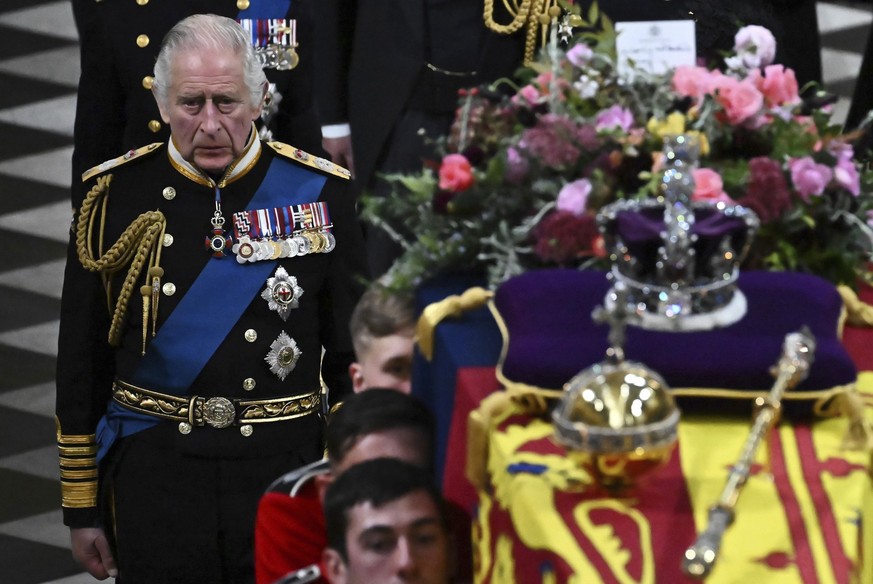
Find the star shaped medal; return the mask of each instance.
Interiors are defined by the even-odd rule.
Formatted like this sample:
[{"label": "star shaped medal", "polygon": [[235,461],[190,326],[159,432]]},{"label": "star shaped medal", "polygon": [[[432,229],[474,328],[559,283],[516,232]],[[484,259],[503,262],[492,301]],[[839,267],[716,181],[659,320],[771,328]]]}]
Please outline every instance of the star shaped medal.
[{"label": "star shaped medal", "polygon": [[283,381],[286,377],[294,368],[302,353],[298,347],[295,340],[290,337],[286,332],[282,331],[277,339],[271,344],[269,353],[264,360],[270,365],[270,371]]},{"label": "star shaped medal", "polygon": [[297,283],[296,277],[290,276],[282,266],[278,266],[274,276],[267,279],[266,284],[266,288],[261,292],[261,297],[268,302],[269,310],[276,311],[283,320],[287,320],[290,310],[299,307],[298,299],[303,295],[303,290]]}]

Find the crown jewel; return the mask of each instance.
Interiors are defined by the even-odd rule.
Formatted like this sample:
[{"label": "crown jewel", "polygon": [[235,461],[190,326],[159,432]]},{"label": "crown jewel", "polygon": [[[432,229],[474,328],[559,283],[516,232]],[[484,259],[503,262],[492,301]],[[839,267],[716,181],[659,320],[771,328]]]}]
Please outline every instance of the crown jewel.
[{"label": "crown jewel", "polygon": [[[740,205],[690,201],[695,188],[693,172],[697,164],[699,148],[696,138],[684,134],[664,138],[665,171],[661,181],[659,197],[645,200],[620,200],[603,208],[598,215],[598,223],[612,262],[611,276],[626,286],[629,306],[641,317],[638,321],[641,327],[659,330],[698,330],[728,325],[740,319],[745,312],[745,299],[736,286],[740,263],[748,250],[760,222],[754,212]],[[606,300],[607,307],[617,299],[611,291]]]}]

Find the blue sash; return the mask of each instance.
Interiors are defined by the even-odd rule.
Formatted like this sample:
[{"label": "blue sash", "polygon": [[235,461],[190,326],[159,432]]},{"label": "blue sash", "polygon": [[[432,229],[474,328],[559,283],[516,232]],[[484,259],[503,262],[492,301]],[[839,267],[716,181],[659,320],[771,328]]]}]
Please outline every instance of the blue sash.
[{"label": "blue sash", "polygon": [[239,19],[261,19],[284,18],[291,6],[291,0],[259,0],[250,4],[249,8],[240,11],[237,17]]},{"label": "blue sash", "polygon": [[[278,262],[274,260],[240,264],[232,257],[210,260],[150,343],[129,383],[172,395],[184,395],[232,328],[261,289]],[[272,162],[264,179],[246,209],[251,210],[317,201],[327,177],[276,157]],[[117,438],[127,436],[156,424],[159,420],[155,417],[131,411],[110,400],[107,411],[97,427],[98,462]],[[221,295],[215,294],[215,290],[223,290]]]}]

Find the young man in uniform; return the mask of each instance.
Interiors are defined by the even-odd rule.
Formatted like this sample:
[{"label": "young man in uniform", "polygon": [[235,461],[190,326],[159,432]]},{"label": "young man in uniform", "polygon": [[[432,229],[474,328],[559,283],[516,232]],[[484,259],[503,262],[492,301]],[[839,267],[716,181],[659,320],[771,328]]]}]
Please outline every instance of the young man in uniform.
[{"label": "young man in uniform", "polygon": [[372,388],[347,398],[339,409],[332,414],[326,429],[327,459],[282,476],[273,483],[261,499],[256,522],[256,580],[257,584],[323,582],[322,553],[327,543],[322,503],[327,486],[350,467],[360,462],[380,457],[394,457],[427,469],[432,465],[433,419],[428,409],[414,397],[387,388]]},{"label": "young man in uniform", "polygon": [[328,489],[325,500],[325,512],[329,545],[323,554],[330,584],[390,584],[396,582],[428,584],[445,584],[449,582],[451,571],[450,537],[443,502],[429,475],[418,467],[395,459],[382,458],[360,463],[346,471]]}]

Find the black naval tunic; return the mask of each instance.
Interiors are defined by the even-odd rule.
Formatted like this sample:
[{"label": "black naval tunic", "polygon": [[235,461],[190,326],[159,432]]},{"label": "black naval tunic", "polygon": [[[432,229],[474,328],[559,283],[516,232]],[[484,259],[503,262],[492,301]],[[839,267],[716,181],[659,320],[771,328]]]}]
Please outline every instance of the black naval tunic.
[{"label": "black naval tunic", "polygon": [[[259,497],[275,477],[323,456],[321,406],[291,420],[245,424],[238,419],[223,429],[199,424],[185,429],[179,419],[143,415],[153,425],[116,441],[96,468],[97,443],[106,438],[105,427],[97,425],[111,403],[126,414],[130,410],[112,401],[113,380],[130,383],[152,346],[150,318],[143,358],[143,278],[138,278],[126,309],[118,347],[107,344],[110,315],[128,268],[110,275],[113,302],[109,302],[100,274],[86,270],[77,257],[75,222],[64,282],[57,371],[57,417],[65,523],[71,527],[102,526],[109,537],[116,536],[116,555],[123,582],[244,582],[252,579],[253,526]],[[184,331],[183,344],[186,350],[214,341],[218,345],[183,396],[253,401],[320,393],[320,374],[330,390],[330,403],[336,403],[351,389],[347,371],[353,352],[347,320],[360,294],[357,275],[363,275],[362,241],[353,201],[339,167],[311,156],[301,162],[302,152],[281,143],[261,144],[252,131],[252,146],[220,193],[221,212],[230,224],[233,213],[244,210],[272,164],[298,167],[307,200],[327,202],[337,247],[330,252],[277,259],[266,276],[274,277],[281,266],[303,291],[285,321],[261,295],[268,286],[263,276],[239,307],[241,314],[224,338],[210,339],[211,316],[207,315]],[[103,165],[110,168],[86,181],[90,187],[109,176],[105,227],[99,244],[100,210],[88,241],[107,250],[142,212],[160,210],[167,222],[160,244],[161,276],[156,328],[159,339],[163,326],[184,300],[202,271],[214,262],[224,262],[232,273],[211,290],[221,307],[260,262],[239,264],[234,255],[218,258],[205,248],[216,206],[216,194],[208,179],[172,162],[166,145],[154,144]],[[295,367],[282,379],[271,371],[270,348],[284,333],[294,340],[301,353]],[[179,410],[161,399],[143,399],[141,408],[156,413]],[[246,162],[255,148],[261,150],[253,163]],[[310,184],[325,177],[321,192]],[[155,392],[172,393],[161,387],[145,387]],[[299,189],[298,185],[286,184],[289,193]],[[321,366],[322,347],[326,350],[325,365]],[[262,417],[275,414],[263,407]]]},{"label": "black naval tunic", "polygon": [[82,67],[78,91],[73,160],[73,203],[77,206],[82,173],[93,166],[128,150],[168,138],[169,129],[162,121],[151,91],[154,65],[164,36],[177,22],[193,14],[208,13],[234,18],[255,12],[269,14],[268,18],[296,19],[298,65],[290,70],[264,69],[269,81],[276,84],[279,95],[278,110],[269,120],[273,139],[290,143],[309,152],[318,152],[321,147],[321,136],[313,93],[314,43],[310,12],[310,0],[72,0],[74,14],[79,32]]}]

